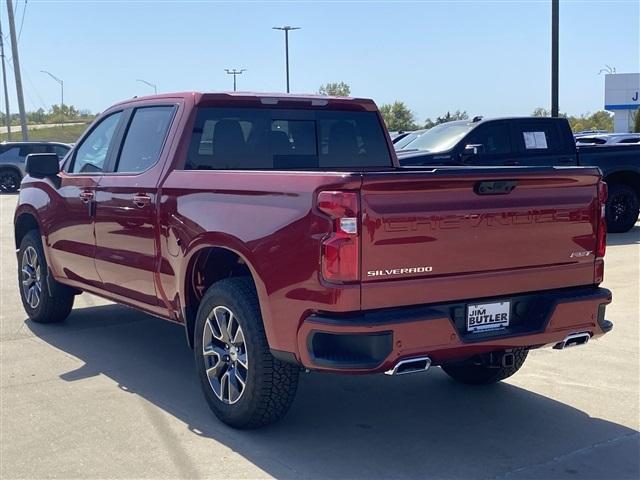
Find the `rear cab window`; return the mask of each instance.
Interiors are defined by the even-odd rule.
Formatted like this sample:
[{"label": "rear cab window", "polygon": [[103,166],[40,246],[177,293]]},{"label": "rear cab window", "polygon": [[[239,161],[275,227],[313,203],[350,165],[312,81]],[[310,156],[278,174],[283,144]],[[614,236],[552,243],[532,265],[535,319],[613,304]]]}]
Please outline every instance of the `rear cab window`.
[{"label": "rear cab window", "polygon": [[201,107],[198,111],[191,138],[185,169],[194,170],[232,170],[236,169],[283,170],[345,169],[376,167],[392,167],[392,162],[384,132],[376,112],[267,108],[231,108]]}]

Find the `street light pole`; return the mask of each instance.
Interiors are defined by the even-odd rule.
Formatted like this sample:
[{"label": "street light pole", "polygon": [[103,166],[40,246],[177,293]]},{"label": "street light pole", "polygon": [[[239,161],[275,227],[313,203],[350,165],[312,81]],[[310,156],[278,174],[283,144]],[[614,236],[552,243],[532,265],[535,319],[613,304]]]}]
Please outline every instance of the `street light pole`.
[{"label": "street light pole", "polygon": [[286,72],[286,90],[288,94],[290,91],[289,66],[289,50],[288,35],[289,31],[296,30],[300,29],[301,27],[284,26],[282,27],[271,27],[276,30],[280,30],[285,32],[285,50]]},{"label": "street light pole", "polygon": [[21,127],[21,132],[23,141],[28,141],[28,133],[25,108],[20,65],[14,14],[13,0],[6,0],[7,7],[8,19],[11,42],[14,74],[15,78],[16,90]]},{"label": "street light pole", "polygon": [[551,117],[559,117],[559,0],[552,0],[552,29],[551,76]]},{"label": "street light pole", "polygon": [[157,94],[157,85],[149,82],[142,79],[136,79],[136,81],[143,83],[153,88],[154,90],[154,94],[158,95]]},{"label": "street light pole", "polygon": [[236,79],[237,75],[240,75],[247,70],[244,68],[239,70],[235,69],[225,69],[226,73],[232,75],[233,75],[233,90],[235,93],[236,89]]},{"label": "street light pole", "polygon": [[9,103],[8,88],[6,74],[5,60],[4,47],[4,43],[1,25],[0,26],[0,54],[2,66],[2,73],[4,94],[5,106],[5,119],[7,131],[7,140],[11,142],[11,120]]},{"label": "street light pole", "polygon": [[61,102],[60,106],[61,120],[62,126],[64,123],[64,109],[63,111],[64,103],[64,84],[63,80],[62,80],[51,73],[47,71],[41,69],[41,73],[44,73],[48,75],[60,85],[61,89]]}]

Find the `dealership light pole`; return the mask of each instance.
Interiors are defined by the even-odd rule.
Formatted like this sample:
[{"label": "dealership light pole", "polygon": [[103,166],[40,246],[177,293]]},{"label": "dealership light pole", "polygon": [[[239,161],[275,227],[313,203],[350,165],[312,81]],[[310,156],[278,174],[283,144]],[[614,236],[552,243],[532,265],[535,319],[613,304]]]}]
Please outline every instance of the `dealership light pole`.
[{"label": "dealership light pole", "polygon": [[4,49],[4,43],[1,24],[0,25],[0,53],[2,68],[3,87],[4,91],[5,109],[5,120],[7,131],[7,140],[11,142],[11,120],[9,102],[8,90],[6,74],[5,58]]},{"label": "dealership light pole", "polygon": [[28,141],[28,131],[27,126],[21,75],[19,56],[15,23],[13,1],[11,0],[7,0],[7,6],[9,26],[11,42],[16,89],[21,127],[21,132],[23,141]]},{"label": "dealership light pole", "polygon": [[551,117],[559,117],[559,0],[552,0],[552,33],[551,72]]},{"label": "dealership light pole", "polygon": [[60,85],[61,89],[61,101],[60,105],[61,123],[64,124],[64,84],[63,80],[62,80],[51,73],[45,70],[41,70],[41,73],[45,73],[49,76]]},{"label": "dealership light pole", "polygon": [[226,73],[230,75],[233,75],[233,90],[235,93],[236,89],[236,79],[237,75],[240,75],[247,70],[244,68],[239,70],[235,69],[225,69]]},{"label": "dealership light pole", "polygon": [[288,94],[290,92],[289,69],[289,56],[288,37],[289,31],[296,30],[300,29],[301,27],[284,26],[282,27],[271,27],[276,30],[280,30],[285,32],[285,42],[286,76],[286,90]]},{"label": "dealership light pole", "polygon": [[157,94],[157,85],[149,82],[145,80],[141,79],[136,79],[136,81],[140,82],[149,86],[153,88],[154,90],[154,94],[158,95]]}]

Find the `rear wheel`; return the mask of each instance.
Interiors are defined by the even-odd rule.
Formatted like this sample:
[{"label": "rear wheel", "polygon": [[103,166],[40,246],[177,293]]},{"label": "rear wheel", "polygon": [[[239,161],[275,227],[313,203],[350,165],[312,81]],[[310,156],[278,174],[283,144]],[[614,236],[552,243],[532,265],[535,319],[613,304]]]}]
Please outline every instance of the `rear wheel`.
[{"label": "rear wheel", "polygon": [[18,191],[21,181],[21,175],[13,169],[5,169],[0,170],[0,192],[12,193]]},{"label": "rear wheel", "polygon": [[454,379],[462,383],[474,385],[485,385],[492,384],[505,379],[516,373],[523,366],[528,354],[528,350],[524,349],[517,349],[513,351],[513,363],[508,365],[492,365],[487,357],[474,358],[466,361],[441,365],[442,370]]},{"label": "rear wheel", "polygon": [[614,184],[609,187],[606,208],[607,231],[614,233],[621,233],[629,231],[637,221],[640,209],[640,203],[637,192],[631,187],[623,184]]},{"label": "rear wheel", "polygon": [[38,230],[32,230],[25,235],[21,242],[19,253],[19,267],[18,278],[22,303],[25,310],[31,320],[38,323],[54,323],[62,321],[68,316],[72,309],[74,301],[74,294],[73,290],[51,279],[51,285],[47,285],[47,274],[48,270]]},{"label": "rear wheel", "polygon": [[278,360],[271,355],[264,330],[254,285],[248,277],[239,277],[222,280],[216,283],[207,290],[199,306],[195,329],[195,360],[203,391],[210,408],[221,421],[235,428],[247,429],[260,427],[278,421],[288,410],[296,394],[299,372],[298,367]]}]

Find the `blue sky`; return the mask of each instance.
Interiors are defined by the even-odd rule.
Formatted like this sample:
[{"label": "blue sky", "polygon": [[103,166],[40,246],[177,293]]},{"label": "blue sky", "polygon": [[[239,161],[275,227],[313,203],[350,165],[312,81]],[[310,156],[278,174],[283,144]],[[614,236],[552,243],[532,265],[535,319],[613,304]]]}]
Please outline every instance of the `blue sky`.
[{"label": "blue sky", "polygon": [[[150,93],[151,88],[136,82],[137,77],[156,83],[160,91],[231,90],[232,78],[224,73],[225,68],[247,68],[238,81],[240,91],[285,91],[283,33],[272,30],[272,26],[288,24],[303,27],[290,36],[291,92],[315,92],[322,83],[345,80],[351,87],[353,96],[371,97],[380,104],[398,99],[406,102],[420,121],[456,109],[489,116],[531,113],[536,106],[549,106],[550,50],[550,1],[401,1],[195,2],[41,1],[29,0],[19,41],[27,110],[59,102],[59,86],[39,71],[46,69],[65,80],[65,102],[97,112],[122,99]],[[604,77],[597,72],[608,63],[620,73],[640,71],[640,1],[560,1],[560,110],[576,114],[603,108]],[[25,0],[16,0],[16,22],[20,26]],[[1,5],[3,32],[8,37],[6,4]],[[9,67],[10,87],[13,92],[13,71]],[[9,42],[5,42],[7,58],[11,57]],[[13,98],[12,111],[18,110]]]}]

